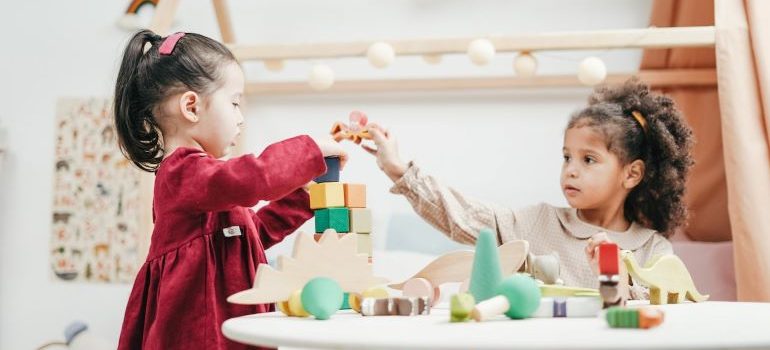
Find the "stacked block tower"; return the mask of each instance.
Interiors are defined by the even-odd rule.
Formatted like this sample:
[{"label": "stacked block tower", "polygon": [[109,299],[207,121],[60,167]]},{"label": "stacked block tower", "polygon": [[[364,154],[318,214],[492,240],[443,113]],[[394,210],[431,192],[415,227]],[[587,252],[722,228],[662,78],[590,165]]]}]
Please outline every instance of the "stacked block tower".
[{"label": "stacked block tower", "polygon": [[372,241],[370,236],[372,229],[372,217],[371,212],[366,206],[366,186],[362,184],[339,183],[340,165],[340,159],[336,157],[325,157],[327,168],[327,173],[315,179],[316,184],[311,185],[309,189],[310,195],[310,207],[314,210],[316,239],[320,239],[322,233],[328,229],[333,229],[339,234],[357,234],[358,252],[367,254],[371,263],[372,251]]}]

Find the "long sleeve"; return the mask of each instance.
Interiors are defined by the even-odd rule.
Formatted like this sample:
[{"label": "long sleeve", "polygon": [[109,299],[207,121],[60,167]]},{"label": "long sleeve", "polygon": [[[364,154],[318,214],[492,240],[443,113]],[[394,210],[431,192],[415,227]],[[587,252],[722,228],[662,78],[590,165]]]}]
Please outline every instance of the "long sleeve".
[{"label": "long sleeve", "polygon": [[267,249],[280,242],[288,235],[294,232],[304,223],[308,220],[313,217],[313,212],[309,206],[309,195],[304,189],[300,188],[287,196],[278,200],[271,202],[258,210],[256,213],[252,212],[252,217],[257,229],[259,237],[265,249]]},{"label": "long sleeve", "polygon": [[416,165],[410,163],[406,172],[394,185],[391,189],[391,193],[404,195],[418,215],[452,239],[460,243],[473,244],[480,230],[486,228],[492,229],[498,233],[498,242],[508,241],[514,231],[514,216],[512,210],[481,202],[467,197],[455,190],[440,183],[434,177],[423,174]]},{"label": "long sleeve", "polygon": [[284,197],[324,172],[326,168],[321,152],[313,140],[306,136],[298,136],[268,146],[259,156],[245,155],[225,161],[215,159],[201,152],[192,152],[182,155],[183,159],[170,165],[164,174],[168,192],[175,195],[177,209],[198,212],[225,211],[237,206],[252,207],[262,200],[276,200]]}]

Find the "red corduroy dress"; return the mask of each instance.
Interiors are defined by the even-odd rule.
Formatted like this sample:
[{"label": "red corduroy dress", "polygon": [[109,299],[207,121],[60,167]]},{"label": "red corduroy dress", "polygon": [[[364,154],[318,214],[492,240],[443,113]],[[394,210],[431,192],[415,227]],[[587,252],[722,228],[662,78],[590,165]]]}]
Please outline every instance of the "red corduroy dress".
[{"label": "red corduroy dress", "polygon": [[[236,305],[225,301],[229,295],[252,287],[258,264],[267,262],[264,250],[279,242],[314,215],[309,207],[309,195],[301,187],[327,170],[322,155],[314,140],[306,136],[299,136],[269,146],[260,156],[247,155],[225,161],[217,160],[197,149],[179,148],[162,161],[157,172],[154,187],[153,213],[155,224],[148,257],[138,273],[128,301],[119,342],[119,349],[241,349],[250,347],[227,340],[221,332],[221,324],[229,318],[272,310],[272,305]],[[261,201],[271,202],[255,212],[251,208]]]}]

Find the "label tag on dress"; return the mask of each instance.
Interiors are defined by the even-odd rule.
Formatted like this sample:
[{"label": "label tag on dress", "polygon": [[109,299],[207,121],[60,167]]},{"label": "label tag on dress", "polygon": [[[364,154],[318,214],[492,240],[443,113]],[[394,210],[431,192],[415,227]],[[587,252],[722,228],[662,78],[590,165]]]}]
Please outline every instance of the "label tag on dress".
[{"label": "label tag on dress", "polygon": [[224,236],[227,237],[239,236],[242,234],[239,226],[234,226],[223,229]]}]

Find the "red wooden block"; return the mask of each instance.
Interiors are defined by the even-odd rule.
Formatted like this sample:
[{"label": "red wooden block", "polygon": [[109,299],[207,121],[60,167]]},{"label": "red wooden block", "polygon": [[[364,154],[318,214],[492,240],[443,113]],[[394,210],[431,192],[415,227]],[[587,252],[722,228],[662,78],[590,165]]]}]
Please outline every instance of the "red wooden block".
[{"label": "red wooden block", "polygon": [[613,243],[603,243],[599,245],[599,254],[598,258],[599,262],[599,275],[615,275],[619,274],[619,257],[618,259],[619,250],[617,244]]}]

